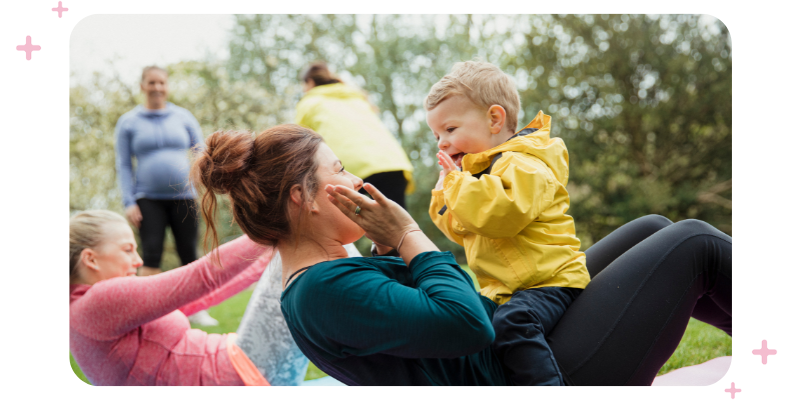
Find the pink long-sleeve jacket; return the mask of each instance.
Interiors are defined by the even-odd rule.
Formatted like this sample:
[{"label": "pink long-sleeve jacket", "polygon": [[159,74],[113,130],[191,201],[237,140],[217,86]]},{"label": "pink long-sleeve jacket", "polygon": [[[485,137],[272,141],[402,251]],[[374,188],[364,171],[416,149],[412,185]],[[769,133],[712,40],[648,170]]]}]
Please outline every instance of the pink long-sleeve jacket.
[{"label": "pink long-sleeve jacket", "polygon": [[70,351],[89,381],[95,385],[243,385],[226,352],[226,335],[210,334],[198,329],[192,329],[186,316],[219,303],[257,282],[273,255],[273,249],[260,246],[244,236],[223,245],[219,249],[221,268],[208,255],[184,267],[149,277],[121,277],[105,280],[92,285],[70,285]]}]

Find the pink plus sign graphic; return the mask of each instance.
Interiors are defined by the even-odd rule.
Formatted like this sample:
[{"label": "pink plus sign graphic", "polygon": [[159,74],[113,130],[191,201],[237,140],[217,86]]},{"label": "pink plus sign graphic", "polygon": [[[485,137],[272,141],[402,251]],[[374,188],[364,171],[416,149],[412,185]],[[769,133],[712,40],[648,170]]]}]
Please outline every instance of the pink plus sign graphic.
[{"label": "pink plus sign graphic", "polygon": [[62,6],[62,2],[60,1],[58,2],[58,6],[59,7],[50,9],[53,11],[57,11],[58,13],[59,18],[61,18],[64,11],[68,11],[69,9],[67,8],[63,8]]},{"label": "pink plus sign graphic", "polygon": [[732,382],[731,384],[731,388],[729,389],[725,389],[725,392],[727,392],[731,393],[731,399],[735,399],[735,394],[742,391],[741,389],[737,389],[735,386],[735,383]]},{"label": "pink plus sign graphic", "polygon": [[42,47],[38,45],[32,45],[31,40],[31,36],[26,36],[26,44],[24,45],[19,45],[15,48],[19,51],[25,51],[26,53],[26,59],[31,61],[31,57],[32,51],[39,51]]},{"label": "pink plus sign graphic", "polygon": [[774,355],[778,352],[774,349],[768,349],[767,346],[767,342],[766,340],[762,340],[762,346],[760,349],[756,349],[752,351],[752,354],[756,355],[760,355],[762,359],[762,364],[767,364],[767,357],[770,355]]}]

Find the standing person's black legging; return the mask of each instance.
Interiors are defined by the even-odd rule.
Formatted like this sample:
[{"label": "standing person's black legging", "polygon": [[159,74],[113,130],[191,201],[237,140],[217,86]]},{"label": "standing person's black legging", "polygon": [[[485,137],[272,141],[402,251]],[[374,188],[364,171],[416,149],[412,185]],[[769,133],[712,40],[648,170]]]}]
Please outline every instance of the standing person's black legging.
[{"label": "standing person's black legging", "polygon": [[[364,183],[370,183],[374,186],[386,197],[390,199],[399,205],[404,209],[406,209],[405,198],[405,192],[408,183],[406,179],[403,171],[392,171],[388,172],[377,173],[363,179]],[[359,193],[366,195],[369,194],[362,188]]]},{"label": "standing person's black legging", "polygon": [[670,357],[681,340],[690,317],[709,323],[731,335],[731,238],[703,221],[687,220],[674,223],[663,217],[650,215],[631,222],[619,228],[586,251],[587,265],[593,280],[572,304],[547,339],[569,385],[650,385],[661,367]]},{"label": "standing person's black legging", "polygon": [[143,215],[139,232],[142,243],[142,249],[144,266],[155,268],[160,268],[164,242],[166,227],[170,225],[175,241],[175,247],[181,261],[181,265],[187,265],[197,259],[197,242],[199,218],[196,211],[193,207],[194,199],[178,200],[158,200],[141,198],[136,201]]}]

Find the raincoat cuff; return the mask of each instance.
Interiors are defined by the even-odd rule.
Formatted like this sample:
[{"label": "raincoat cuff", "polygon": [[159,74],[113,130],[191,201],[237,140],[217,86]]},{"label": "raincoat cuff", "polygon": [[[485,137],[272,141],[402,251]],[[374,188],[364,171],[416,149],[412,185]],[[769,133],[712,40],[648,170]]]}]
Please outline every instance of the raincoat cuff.
[{"label": "raincoat cuff", "polygon": [[443,186],[444,190],[447,190],[454,186],[458,184],[462,178],[462,173],[460,172],[450,172],[445,178],[443,182]]}]

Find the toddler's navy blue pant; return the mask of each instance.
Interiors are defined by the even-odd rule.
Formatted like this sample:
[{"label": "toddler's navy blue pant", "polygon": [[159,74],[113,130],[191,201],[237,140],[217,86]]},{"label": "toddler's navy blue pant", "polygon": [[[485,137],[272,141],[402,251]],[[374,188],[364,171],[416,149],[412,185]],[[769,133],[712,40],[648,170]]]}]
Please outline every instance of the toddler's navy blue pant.
[{"label": "toddler's navy blue pant", "polygon": [[496,309],[492,321],[495,332],[494,351],[504,366],[506,374],[514,385],[534,385],[561,386],[564,381],[555,358],[545,337],[552,330],[571,303],[583,289],[558,287],[545,287],[524,290],[514,293],[510,300]]}]

